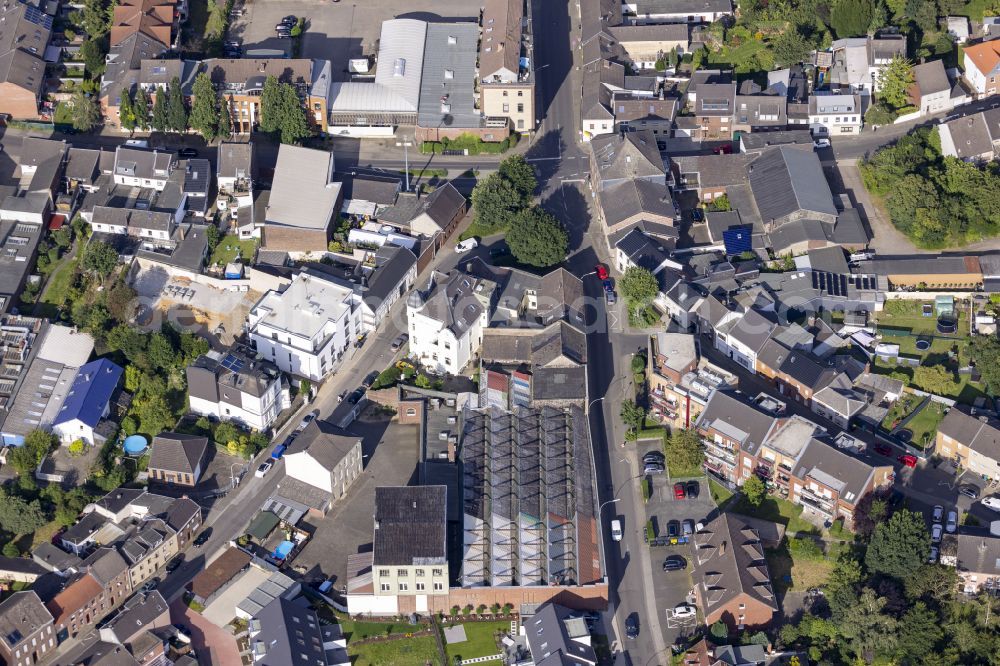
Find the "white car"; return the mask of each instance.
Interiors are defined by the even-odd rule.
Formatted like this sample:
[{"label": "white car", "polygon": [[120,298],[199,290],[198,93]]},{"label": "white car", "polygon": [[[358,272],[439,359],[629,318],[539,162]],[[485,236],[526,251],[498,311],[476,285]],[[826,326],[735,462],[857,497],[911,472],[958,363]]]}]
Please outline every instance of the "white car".
[{"label": "white car", "polygon": [[933,508],[933,515],[932,519],[934,523],[941,523],[944,513],[943,506],[939,505],[935,505]]},{"label": "white car", "polygon": [[673,608],[672,617],[677,618],[691,618],[695,617],[697,612],[695,606],[687,604],[681,604]]},{"label": "white car", "polygon": [[981,500],[981,504],[987,508],[1000,513],[1000,498],[996,497],[986,497]]},{"label": "white car", "polygon": [[818,139],[813,142],[814,149],[830,148],[831,144],[830,139]]},{"label": "white car", "polygon": [[948,533],[955,533],[957,529],[957,515],[956,511],[952,510],[948,512],[946,527],[945,528]]},{"label": "white car", "polygon": [[478,241],[474,238],[470,238],[465,240],[458,243],[455,249],[456,253],[462,253],[470,251],[478,246]]},{"label": "white car", "polygon": [[938,543],[941,541],[943,529],[941,523],[935,523],[932,527],[931,535],[931,539],[932,543]]},{"label": "white car", "polygon": [[261,464],[257,469],[255,473],[255,477],[259,478],[263,478],[272,467],[273,466],[272,462],[268,461]]}]

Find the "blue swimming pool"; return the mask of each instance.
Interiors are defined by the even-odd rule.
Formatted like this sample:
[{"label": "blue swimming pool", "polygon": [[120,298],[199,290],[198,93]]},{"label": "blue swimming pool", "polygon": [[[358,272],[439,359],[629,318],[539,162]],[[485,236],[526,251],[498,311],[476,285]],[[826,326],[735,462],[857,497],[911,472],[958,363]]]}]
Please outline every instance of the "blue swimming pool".
[{"label": "blue swimming pool", "polygon": [[123,446],[125,453],[132,455],[140,455],[146,450],[147,446],[146,438],[141,435],[132,435],[125,439]]}]

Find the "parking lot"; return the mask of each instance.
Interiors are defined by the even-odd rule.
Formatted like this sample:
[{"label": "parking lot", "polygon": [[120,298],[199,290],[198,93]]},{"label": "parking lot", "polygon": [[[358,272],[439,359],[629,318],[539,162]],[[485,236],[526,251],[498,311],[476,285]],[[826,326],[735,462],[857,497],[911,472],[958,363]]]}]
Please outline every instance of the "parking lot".
[{"label": "parking lot", "polygon": [[302,36],[301,57],[329,60],[332,64],[334,80],[349,80],[348,59],[376,54],[382,21],[394,18],[455,21],[461,20],[478,21],[478,7],[462,0],[416,0],[402,4],[385,0],[374,0],[362,4],[357,2],[320,0],[249,0],[241,6],[244,14],[232,20],[228,37],[242,43],[244,51],[252,49],[283,49],[291,53],[291,39],[277,37],[275,27],[285,16],[293,15],[306,18],[306,29]]},{"label": "parking lot", "polygon": [[[689,601],[689,595],[693,587],[691,577],[693,550],[690,544],[650,546],[650,570],[647,578],[652,581],[657,608],[661,614],[660,621],[668,644],[673,642],[677,636],[690,634],[697,625],[697,618],[672,618],[666,611]],[[652,481],[652,492],[645,506],[647,520],[651,520],[657,537],[666,537],[672,525],[683,534],[682,522],[689,519],[693,525],[709,520],[718,510],[711,497],[706,481],[702,479],[685,481],[685,499],[676,499],[674,493],[674,481],[662,473],[649,477]],[[679,555],[686,560],[687,566],[685,570],[663,572],[663,564],[668,557]],[[640,455],[656,447],[651,444],[640,448]],[[695,496],[688,491],[693,487],[697,488]]]}]

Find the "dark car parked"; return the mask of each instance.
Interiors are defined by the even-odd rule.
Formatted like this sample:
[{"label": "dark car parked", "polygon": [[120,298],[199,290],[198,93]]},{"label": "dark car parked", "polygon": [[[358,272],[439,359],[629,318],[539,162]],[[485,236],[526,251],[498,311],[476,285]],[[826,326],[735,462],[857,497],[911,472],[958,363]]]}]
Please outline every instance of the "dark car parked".
[{"label": "dark car parked", "polygon": [[698,498],[700,491],[700,485],[698,481],[692,480],[687,483],[686,491],[688,496],[692,498]]},{"label": "dark car parked", "polygon": [[672,520],[667,523],[667,536],[672,538],[680,535],[680,522],[676,520]]},{"label": "dark car parked", "polygon": [[667,557],[663,564],[663,571],[666,572],[678,571],[686,568],[686,561],[681,555],[672,555]]}]

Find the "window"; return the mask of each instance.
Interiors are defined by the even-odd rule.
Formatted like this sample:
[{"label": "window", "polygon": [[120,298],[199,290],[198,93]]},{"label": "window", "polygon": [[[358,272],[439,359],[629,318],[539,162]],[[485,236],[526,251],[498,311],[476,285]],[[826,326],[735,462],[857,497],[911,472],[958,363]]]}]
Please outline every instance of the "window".
[{"label": "window", "polygon": [[502,95],[503,97],[507,97],[508,96],[508,92],[507,90],[503,90]]},{"label": "window", "polygon": [[379,572],[379,576],[383,577],[387,577],[390,576],[390,570],[388,569],[380,569]]},{"label": "window", "polygon": [[421,582],[417,582],[416,584],[415,582],[415,587],[416,591],[424,591],[425,589],[425,584]]},{"label": "window", "polygon": [[442,591],[443,589],[443,584],[439,582],[435,582],[433,585],[433,589],[436,591]]},{"label": "window", "polygon": [[400,577],[407,577],[409,574],[408,570],[404,569],[398,569],[397,572],[397,576]]},{"label": "window", "polygon": [[518,103],[517,106],[517,112],[519,113],[523,113],[524,111],[524,104],[522,103]]},{"label": "window", "polygon": [[406,414],[411,417],[416,415],[416,410],[413,408],[408,408]]},{"label": "window", "polygon": [[505,103],[504,105],[503,103],[503,109],[502,109],[504,113],[509,113],[509,104]]},{"label": "window", "polygon": [[432,571],[432,575],[438,577],[443,575],[443,570],[441,569],[433,569]]},{"label": "window", "polygon": [[519,97],[523,97],[523,92],[522,90],[518,90],[517,95]]},{"label": "window", "polygon": [[390,584],[386,583],[381,583],[380,587],[381,591],[388,592],[390,589]]},{"label": "window", "polygon": [[407,591],[408,589],[408,583],[402,582],[400,582],[398,586],[400,592],[401,591]]},{"label": "window", "polygon": [[425,570],[423,569],[416,569],[414,573],[414,575],[418,577],[422,577],[425,576]]}]

